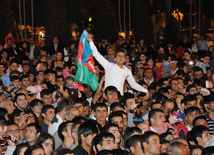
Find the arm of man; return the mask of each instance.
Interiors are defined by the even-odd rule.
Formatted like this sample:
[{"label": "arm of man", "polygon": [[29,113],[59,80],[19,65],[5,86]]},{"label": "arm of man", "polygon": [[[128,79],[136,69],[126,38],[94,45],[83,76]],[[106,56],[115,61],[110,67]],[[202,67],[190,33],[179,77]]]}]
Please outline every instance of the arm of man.
[{"label": "arm of man", "polygon": [[90,35],[88,34],[86,37],[89,42],[89,44],[91,48],[92,52],[93,50],[93,55],[97,61],[101,64],[104,69],[106,70],[111,67],[112,63],[106,60],[98,51],[95,45],[94,44],[92,39]]},{"label": "arm of man", "polygon": [[147,90],[137,83],[136,82],[130,70],[129,71],[129,76],[128,74],[127,80],[131,87],[140,92],[146,93],[149,91]]}]

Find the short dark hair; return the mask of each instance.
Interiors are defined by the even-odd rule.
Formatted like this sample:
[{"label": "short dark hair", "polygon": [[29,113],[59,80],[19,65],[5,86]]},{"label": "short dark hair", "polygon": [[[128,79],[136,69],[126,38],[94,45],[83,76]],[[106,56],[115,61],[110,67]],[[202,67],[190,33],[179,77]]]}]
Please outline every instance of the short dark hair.
[{"label": "short dark hair", "polygon": [[108,119],[109,123],[112,123],[112,119],[115,117],[122,117],[123,120],[123,116],[120,112],[119,114],[118,111],[112,111],[114,112],[110,113]]},{"label": "short dark hair", "polygon": [[14,150],[13,155],[20,155],[21,149],[25,147],[29,147],[27,143],[23,143],[16,145],[16,149]]},{"label": "short dark hair", "polygon": [[33,100],[29,103],[30,108],[31,107],[38,106],[39,104],[39,103],[43,105],[43,102],[42,101],[38,99],[35,99]]},{"label": "short dark hair", "polygon": [[123,138],[124,140],[124,144],[125,148],[128,148],[129,147],[128,142],[129,139],[131,135],[135,133],[135,132],[141,134],[142,134],[142,130],[140,128],[136,127],[130,127],[132,128],[127,128],[125,131]]},{"label": "short dark hair", "polygon": [[46,114],[46,112],[50,109],[56,109],[51,105],[44,105],[42,108],[41,114],[42,113]]},{"label": "short dark hair", "polygon": [[58,133],[59,137],[63,142],[64,140],[64,135],[61,133],[68,130],[67,129],[68,123],[73,123],[70,121],[66,121],[68,122],[63,122],[59,125],[58,129]]},{"label": "short dark hair", "polygon": [[173,102],[175,108],[175,105],[173,101],[174,100],[168,99],[164,99],[162,103],[163,107],[165,107],[166,103],[169,102]]},{"label": "short dark hair", "polygon": [[109,86],[105,88],[104,93],[106,96],[108,91],[113,92],[118,92],[119,95],[119,92],[115,86]]},{"label": "short dark hair", "polygon": [[86,121],[87,119],[85,117],[81,116],[77,116],[73,118],[72,122],[75,124],[81,124],[81,123]]},{"label": "short dark hair", "polygon": [[126,101],[129,99],[134,99],[134,95],[130,93],[126,92],[127,93],[124,93],[125,100],[124,101],[124,106],[128,106],[127,105]]},{"label": "short dark hair", "polygon": [[[101,150],[101,151],[96,154],[99,155],[112,155],[114,153],[112,151],[108,150]],[[115,153],[115,155],[116,155],[116,154]]]},{"label": "short dark hair", "polygon": [[195,72],[200,71],[202,71],[203,73],[203,71],[200,67],[196,66],[194,66],[193,69],[193,74],[195,74]]},{"label": "short dark hair", "polygon": [[186,92],[189,92],[191,90],[189,89],[196,88],[196,86],[194,85],[188,85],[186,89]]},{"label": "short dark hair", "polygon": [[18,60],[16,59],[12,59],[11,61],[10,59],[9,66],[10,66],[14,63],[16,63],[18,66]]},{"label": "short dark hair", "polygon": [[55,150],[55,140],[53,136],[48,133],[41,133],[38,137],[35,144],[38,145],[42,145],[42,143],[44,143],[47,139],[51,139],[53,143],[53,150]]},{"label": "short dark hair", "polygon": [[98,134],[98,130],[95,124],[90,123],[92,122],[87,122],[87,121],[83,123],[79,126],[78,131],[78,143],[81,144],[82,144],[81,134],[82,136],[82,133],[84,137],[88,137],[89,135]]},{"label": "short dark hair", "polygon": [[110,124],[105,125],[102,129],[101,133],[109,132],[110,128],[113,127],[117,127],[119,130],[119,126],[118,125],[113,123],[108,123]]},{"label": "short dark hair", "polygon": [[128,140],[128,145],[129,149],[132,145],[132,147],[136,147],[136,146],[139,142],[141,146],[141,141],[142,135],[135,135],[131,136]]},{"label": "short dark hair", "polygon": [[19,80],[19,77],[15,75],[14,75],[10,77],[10,81],[12,82],[16,80]]},{"label": "short dark hair", "polygon": [[115,102],[111,104],[110,107],[110,111],[114,111],[115,108],[118,107],[125,109],[124,105],[121,103],[119,102]]},{"label": "short dark hair", "polygon": [[57,155],[61,155],[72,154],[74,152],[70,149],[68,148],[64,148],[62,149],[55,154]]},{"label": "short dark hair", "polygon": [[212,155],[214,152],[214,146],[210,146],[205,148],[202,150],[202,155]]},{"label": "short dark hair", "polygon": [[192,137],[195,144],[198,145],[197,137],[203,138],[202,137],[202,135],[204,131],[209,131],[209,128],[206,127],[202,125],[200,125],[193,127],[194,128],[190,131],[192,131],[192,136],[194,137]]},{"label": "short dark hair", "polygon": [[88,101],[86,99],[82,98],[77,98],[76,100],[75,98],[74,104],[82,104],[83,108],[84,107],[86,106]]},{"label": "short dark hair", "polygon": [[0,116],[0,125],[3,129],[7,124],[6,123],[6,120],[4,116]]},{"label": "short dark hair", "polygon": [[25,75],[23,75],[18,79],[22,82],[23,79],[25,78],[29,78],[29,76]]},{"label": "short dark hair", "polygon": [[36,76],[38,76],[41,71],[42,73],[44,72],[40,70],[36,72]]},{"label": "short dark hair", "polygon": [[27,125],[26,128],[29,127],[35,127],[37,135],[39,132],[40,134],[42,130],[41,126],[35,123],[31,123]]},{"label": "short dark hair", "polygon": [[184,99],[185,102],[184,102],[186,106],[188,101],[189,102],[196,100],[194,101],[197,101],[197,99],[195,95],[193,95],[189,94],[185,96]]},{"label": "short dark hair", "polygon": [[4,116],[9,112],[4,108],[0,108],[0,116],[6,117]]},{"label": "short dark hair", "polygon": [[198,107],[194,106],[190,107],[186,109],[185,110],[184,112],[185,114],[186,117],[189,113],[196,111],[200,113],[200,109]]},{"label": "short dark hair", "polygon": [[32,152],[37,149],[43,149],[44,150],[43,146],[41,145],[33,145],[29,147],[28,148],[25,152],[24,155],[32,155]]},{"label": "short dark hair", "polygon": [[98,144],[102,146],[104,144],[102,144],[105,139],[107,138],[111,138],[115,140],[115,138],[113,134],[108,132],[104,132],[106,133],[101,133],[97,135],[93,138],[92,144],[94,145],[97,152],[99,152],[97,146]]},{"label": "short dark hair", "polygon": [[154,102],[150,105],[150,109],[153,110],[153,106],[159,104],[163,105],[162,104],[158,102]]},{"label": "short dark hair", "polygon": [[58,103],[57,106],[56,111],[59,112],[63,111],[64,109],[70,105],[70,103],[68,99],[66,98],[61,98]]},{"label": "short dark hair", "polygon": [[143,149],[144,151],[143,142],[146,142],[148,145],[150,136],[157,135],[158,137],[160,136],[156,133],[152,131],[149,131],[147,132],[142,135],[141,142],[142,149]]},{"label": "short dark hair", "polygon": [[193,122],[193,126],[195,126],[197,120],[202,119],[204,119],[207,123],[206,117],[204,116],[198,116],[194,118]]},{"label": "short dark hair", "polygon": [[18,97],[21,96],[25,96],[25,97],[27,96],[23,93],[19,93],[17,94],[16,94],[14,98],[14,102],[17,102]]},{"label": "short dark hair", "polygon": [[104,103],[98,103],[94,105],[94,110],[96,113],[96,109],[99,107],[103,108],[104,106],[107,110],[108,112],[108,108],[106,104]]},{"label": "short dark hair", "polygon": [[51,93],[51,91],[47,89],[43,89],[40,94],[42,99],[44,96],[45,95],[50,95]]},{"label": "short dark hair", "polygon": [[149,123],[151,126],[151,118],[156,118],[156,113],[160,112],[163,113],[164,113],[163,110],[159,109],[154,109],[150,111],[149,114]]}]

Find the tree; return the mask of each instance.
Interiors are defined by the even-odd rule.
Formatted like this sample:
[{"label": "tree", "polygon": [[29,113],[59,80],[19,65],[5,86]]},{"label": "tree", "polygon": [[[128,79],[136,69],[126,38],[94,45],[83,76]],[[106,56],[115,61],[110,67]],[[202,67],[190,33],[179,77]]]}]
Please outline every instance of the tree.
[{"label": "tree", "polygon": [[58,38],[62,43],[69,44],[69,43],[71,40],[71,25],[69,21],[68,20],[68,7],[66,6],[66,2],[63,0],[64,1],[58,0],[53,0],[49,1],[49,0],[47,2],[46,21],[45,28],[46,26],[46,39],[48,44],[52,43],[53,37],[58,37]]},{"label": "tree", "polygon": [[0,14],[2,15],[0,19],[1,26],[0,27],[0,44],[4,44],[5,43],[4,39],[7,34],[8,31],[11,31],[12,32],[14,37],[16,38],[16,30],[14,25],[14,21],[13,14],[11,10],[10,6],[8,2],[8,0],[3,0],[2,2],[1,0],[0,10]]},{"label": "tree", "polygon": [[149,42],[154,40],[153,33],[154,27],[153,29],[152,17],[153,9],[150,0],[136,0],[133,2],[132,11],[133,9],[132,18],[132,22],[134,33],[134,35],[137,41],[139,41],[141,38],[145,40],[145,44],[146,42],[148,44]]}]

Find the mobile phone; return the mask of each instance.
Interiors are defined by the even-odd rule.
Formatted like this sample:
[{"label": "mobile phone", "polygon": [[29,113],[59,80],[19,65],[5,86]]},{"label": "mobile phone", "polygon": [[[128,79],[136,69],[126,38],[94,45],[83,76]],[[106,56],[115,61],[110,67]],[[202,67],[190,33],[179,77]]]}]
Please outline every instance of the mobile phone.
[{"label": "mobile phone", "polygon": [[67,89],[67,91],[69,95],[70,98],[74,99],[74,100],[78,98],[78,89]]}]

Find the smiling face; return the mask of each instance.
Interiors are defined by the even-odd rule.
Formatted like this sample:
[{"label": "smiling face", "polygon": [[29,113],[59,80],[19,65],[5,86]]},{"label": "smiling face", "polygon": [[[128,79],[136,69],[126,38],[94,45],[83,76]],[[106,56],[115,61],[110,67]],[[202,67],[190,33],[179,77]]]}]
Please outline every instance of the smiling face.
[{"label": "smiling face", "polygon": [[126,56],[124,52],[118,52],[116,56],[115,61],[118,66],[123,65],[125,61],[125,56]]}]

